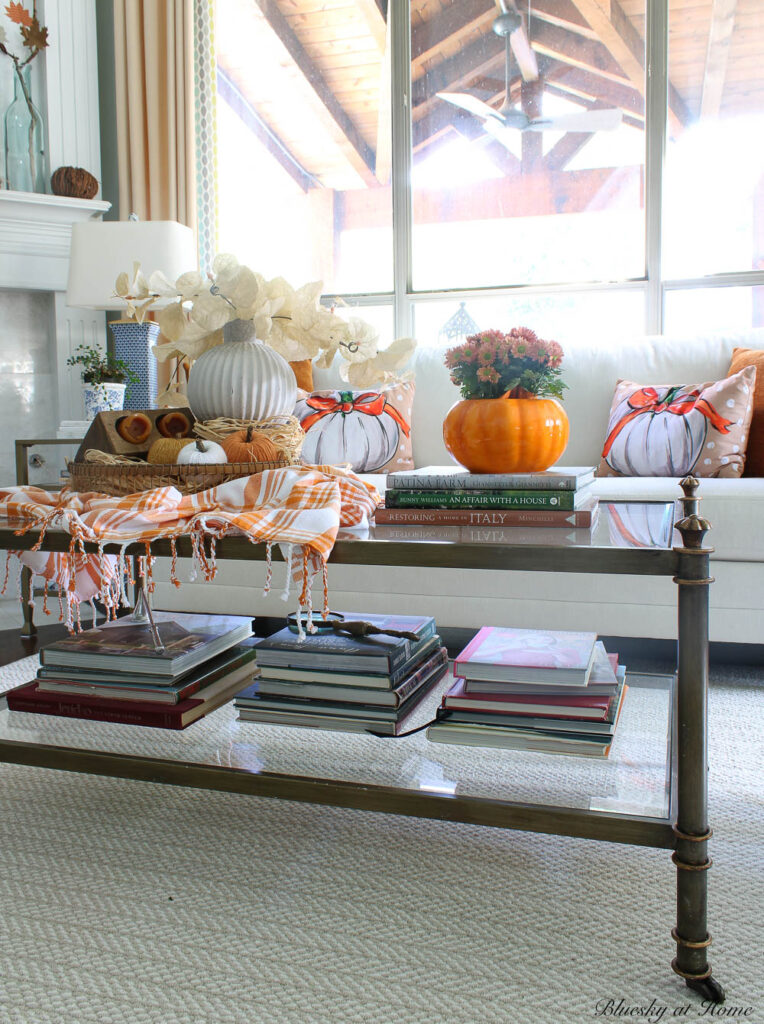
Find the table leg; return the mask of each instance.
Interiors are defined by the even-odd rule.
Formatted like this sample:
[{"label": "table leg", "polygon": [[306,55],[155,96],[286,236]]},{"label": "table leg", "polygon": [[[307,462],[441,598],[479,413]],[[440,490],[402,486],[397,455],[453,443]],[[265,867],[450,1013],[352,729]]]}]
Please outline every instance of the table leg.
[{"label": "table leg", "polygon": [[709,587],[712,581],[709,575],[709,549],[703,549],[703,539],[711,525],[697,514],[697,500],[694,496],[693,480],[682,481],[686,516],[676,524],[684,545],[678,549],[678,636],[677,774],[676,843],[672,859],[677,869],[677,916],[672,935],[677,945],[677,956],[672,962],[672,969],[685,980],[687,986],[713,1002],[724,1002],[724,990],[713,978],[707,955],[711,939],[707,929],[707,873],[712,863],[707,850],[709,837],[707,789],[708,776],[707,719]]}]

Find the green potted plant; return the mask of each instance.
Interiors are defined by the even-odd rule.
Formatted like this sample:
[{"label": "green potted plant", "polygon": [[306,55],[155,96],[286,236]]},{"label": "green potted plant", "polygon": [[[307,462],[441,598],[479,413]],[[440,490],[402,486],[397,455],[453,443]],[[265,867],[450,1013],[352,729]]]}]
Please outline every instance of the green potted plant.
[{"label": "green potted plant", "polygon": [[125,362],[92,346],[80,345],[67,360],[67,366],[81,366],[81,372],[86,419],[92,420],[98,412],[123,409],[129,384],[140,384],[139,378]]}]

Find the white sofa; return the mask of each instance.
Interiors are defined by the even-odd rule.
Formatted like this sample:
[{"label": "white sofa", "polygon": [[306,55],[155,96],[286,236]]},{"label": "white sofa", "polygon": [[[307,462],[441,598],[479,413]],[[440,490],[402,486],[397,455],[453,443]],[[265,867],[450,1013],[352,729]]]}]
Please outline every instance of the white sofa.
[{"label": "white sofa", "polygon": [[[441,627],[475,627],[488,624],[597,630],[602,635],[634,637],[673,638],[676,634],[676,586],[667,578],[541,573],[485,572],[387,567],[373,569],[330,564],[329,581],[332,608],[371,612],[432,613]],[[568,465],[597,465],[601,451],[614,386],[619,376],[648,384],[709,382],[726,376],[733,346],[764,348],[764,330],[735,334],[682,338],[650,337],[612,348],[579,344],[566,346],[563,374],[568,387],[564,403],[571,423],[570,443],[560,463]],[[764,603],[764,478],[701,480],[701,511],[714,527],[707,541],[714,547],[711,628],[711,640],[745,643],[763,643]],[[286,610],[275,589],[267,599],[262,596],[263,564],[224,562],[213,585],[184,582],[179,590],[158,581],[156,607],[281,616]],[[443,363],[443,349],[421,347],[413,362],[417,385],[412,424],[413,453],[416,466],[446,464],[451,461],[443,445],[441,427],[444,416],[458,396]],[[675,499],[680,493],[677,480],[664,478],[601,478],[594,485],[600,499]],[[316,374],[316,388],[337,386],[332,370]],[[283,568],[277,562],[273,574],[277,581]]]}]

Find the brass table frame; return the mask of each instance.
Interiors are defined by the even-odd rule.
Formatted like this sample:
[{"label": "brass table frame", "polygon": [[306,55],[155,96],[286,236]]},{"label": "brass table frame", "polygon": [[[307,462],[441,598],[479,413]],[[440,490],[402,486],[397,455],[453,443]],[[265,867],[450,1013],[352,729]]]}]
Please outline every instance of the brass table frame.
[{"label": "brass table frame", "polygon": [[[11,763],[405,815],[670,849],[676,869],[677,913],[672,936],[678,948],[671,968],[705,999],[721,1003],[725,992],[712,976],[708,962],[707,885],[709,827],[707,797],[707,694],[708,680],[709,556],[713,549],[702,546],[710,524],[698,515],[697,479],[689,477],[682,481],[684,517],[676,524],[683,545],[672,549],[647,549],[438,544],[412,541],[388,542],[371,540],[337,541],[330,560],[334,563],[451,568],[671,576],[678,589],[678,652],[676,728],[672,746],[673,796],[666,819],[409,790],[400,788],[225,767],[0,739],[0,761]],[[263,560],[265,548],[239,536],[218,540],[217,556],[224,559]],[[8,528],[0,530],[0,549],[30,549],[38,538],[34,532],[19,537]],[[49,551],[68,551],[69,536],[50,532],[41,549]],[[189,557],[192,549],[187,537],[177,541],[178,556]],[[153,554],[170,556],[169,541],[152,543]]]}]

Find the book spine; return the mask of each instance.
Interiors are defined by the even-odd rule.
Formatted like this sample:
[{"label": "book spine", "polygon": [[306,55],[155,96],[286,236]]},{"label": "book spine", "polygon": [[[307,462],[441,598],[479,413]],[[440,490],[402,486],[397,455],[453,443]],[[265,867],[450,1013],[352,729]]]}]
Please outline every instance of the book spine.
[{"label": "book spine", "polygon": [[431,506],[453,509],[465,508],[480,509],[502,508],[511,509],[536,509],[573,510],[576,492],[568,491],[489,491],[423,491],[387,489],[385,493],[385,505],[389,508],[419,508]]},{"label": "book spine", "polygon": [[375,512],[375,522],[381,525],[416,525],[494,527],[529,526],[547,526],[561,528],[591,528],[594,512],[593,508],[569,511],[554,509],[529,510],[519,509],[497,510],[480,510],[465,508],[444,509],[394,508],[379,506]]},{"label": "book spine", "polygon": [[421,685],[422,681],[428,677],[436,668],[447,663],[447,652],[445,648],[441,648],[438,652],[426,661],[409,679],[396,689],[398,697],[398,703],[401,703]]},{"label": "book spine", "polygon": [[151,711],[115,708],[111,700],[108,705],[98,705],[84,704],[76,700],[70,702],[60,698],[43,700],[14,695],[9,693],[7,697],[9,710],[56,716],[83,719],[119,724],[130,724],[176,730],[183,728],[181,715],[165,710]]},{"label": "book spine", "polygon": [[527,474],[476,474],[468,476],[462,474],[430,475],[394,474],[388,475],[387,486],[394,489],[411,490],[478,490],[525,489],[562,491],[575,490],[589,482],[594,476],[591,474],[578,478],[574,476],[544,477],[529,478]]}]

